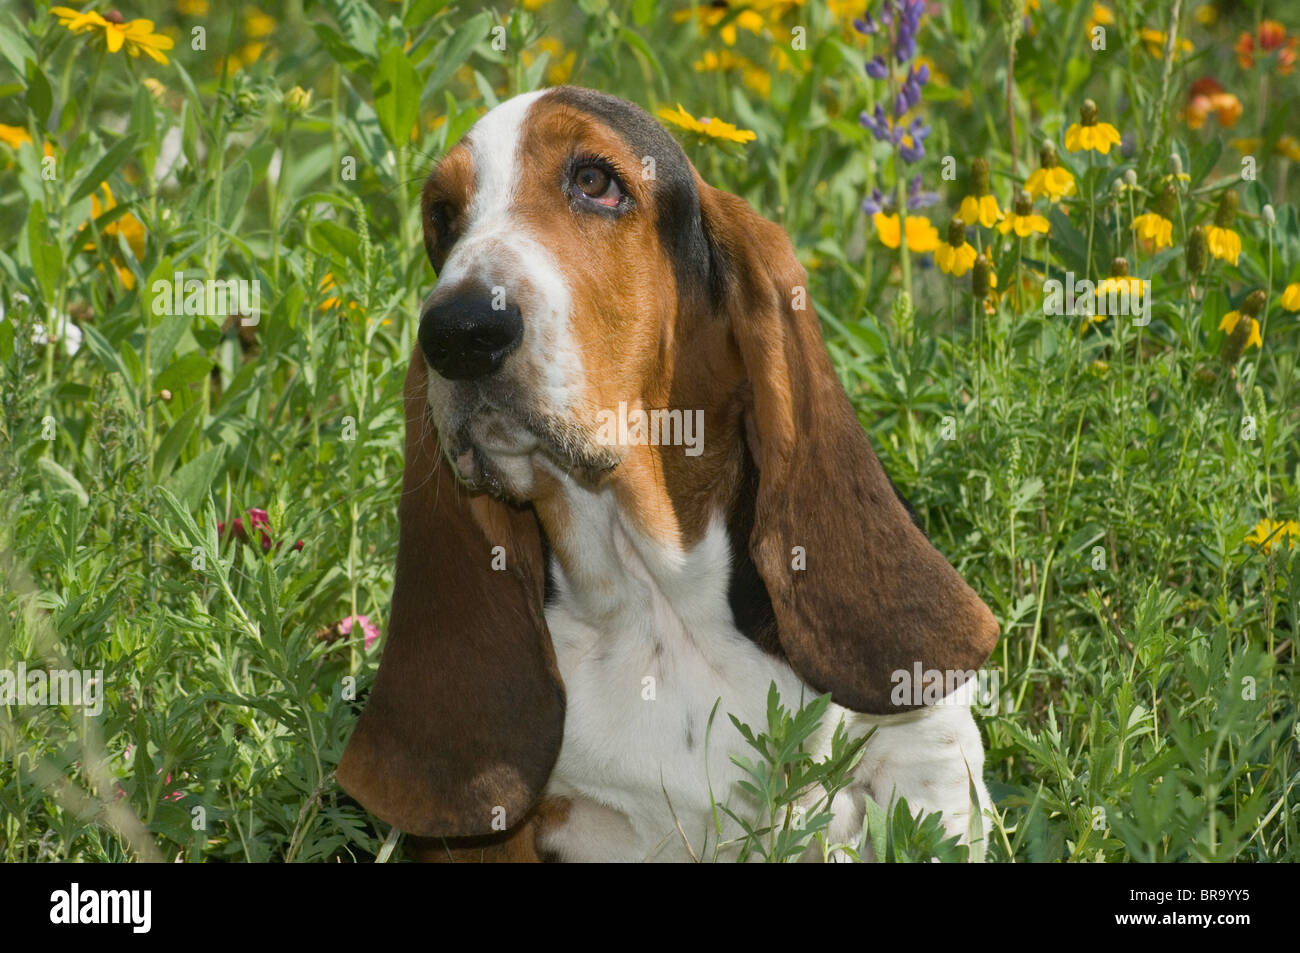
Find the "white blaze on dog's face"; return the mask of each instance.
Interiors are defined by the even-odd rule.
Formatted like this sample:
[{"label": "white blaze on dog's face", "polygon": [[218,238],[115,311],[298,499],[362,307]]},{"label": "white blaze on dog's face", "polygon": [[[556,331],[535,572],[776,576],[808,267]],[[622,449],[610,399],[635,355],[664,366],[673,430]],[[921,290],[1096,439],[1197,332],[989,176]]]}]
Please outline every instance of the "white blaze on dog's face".
[{"label": "white blaze on dog's face", "polygon": [[597,441],[599,413],[626,401],[629,407],[669,406],[680,297],[701,290],[709,264],[692,169],[674,140],[644,111],[615,97],[566,87],[517,96],[492,110],[444,157],[427,181],[421,203],[426,250],[440,278],[423,308],[418,339],[430,368],[429,404],[445,450],[462,480],[519,499],[533,496],[539,475],[567,472],[595,481],[619,465],[628,450]]}]

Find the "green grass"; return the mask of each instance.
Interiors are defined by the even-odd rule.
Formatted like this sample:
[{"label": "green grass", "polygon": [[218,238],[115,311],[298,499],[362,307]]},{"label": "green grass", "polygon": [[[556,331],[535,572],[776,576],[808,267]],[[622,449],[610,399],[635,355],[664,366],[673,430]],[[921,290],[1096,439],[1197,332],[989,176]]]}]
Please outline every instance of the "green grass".
[{"label": "green grass", "polygon": [[[99,33],[73,35],[42,9],[0,10],[0,181],[0,667],[103,669],[104,713],[93,720],[71,707],[0,705],[0,859],[368,860],[389,834],[339,791],[332,774],[379,656],[336,623],[363,614],[383,628],[391,588],[402,431],[399,393],[419,302],[434,279],[420,245],[416,196],[430,166],[496,100],[561,78],[659,106],[721,117],[758,135],[743,147],[683,134],[684,147],[707,181],[744,196],[795,239],[835,362],[888,471],[917,507],[934,541],[999,617],[1003,636],[989,664],[1000,683],[996,711],[980,718],[997,817],[985,820],[990,861],[1300,860],[1296,647],[1300,541],[1283,530],[1266,546],[1247,540],[1261,522],[1300,519],[1300,323],[1281,297],[1300,277],[1297,177],[1284,135],[1300,94],[1275,58],[1241,66],[1232,45],[1270,11],[1244,3],[1207,24],[1182,2],[1177,30],[1195,49],[1153,57],[1137,30],[1169,28],[1174,3],[1114,3],[1104,51],[1089,44],[1090,4],[1042,2],[1017,38],[1008,133],[1007,40],[999,5],[956,0],[922,23],[918,50],[948,76],[928,84],[920,111],[933,128],[925,160],[909,166],[858,124],[858,112],[889,100],[888,85],[863,74],[869,41],[847,26],[860,9],[843,4],[759,5],[761,32],[736,10],[702,30],[659,1],[548,3],[534,13],[468,3],[331,0],[312,7],[268,2],[269,28],[238,4],[218,14],[143,2],[126,16],[150,16],[178,39],[166,65],[106,51]],[[927,214],[943,237],[976,157],[987,158],[1000,208],[1033,168],[1047,138],[1079,182],[1066,216],[1036,201],[1052,232],[1022,243],[985,228],[968,233],[992,257],[1001,294],[987,306],[922,256],[884,248],[859,204],[874,186],[889,195],[916,172],[942,198]],[[1042,281],[1068,272],[1100,280],[1120,255],[1153,287],[1150,325],[1044,314]],[[154,313],[152,283],[175,274],[262,282],[260,321]],[[961,858],[927,820],[876,811],[869,838],[888,859]],[[1240,260],[1189,268],[1185,247],[1228,190],[1239,198]],[[1152,256],[1136,248],[1130,224],[1164,189],[1172,152],[1189,178],[1178,186],[1172,247]],[[1129,140],[1105,156],[1065,150],[1065,132],[1087,97]],[[1181,119],[1192,81],[1211,75],[1243,105],[1235,126]],[[1260,289],[1263,345],[1229,361],[1219,321]],[[693,64],[719,49],[750,58],[771,92]],[[216,532],[252,507],[268,511],[270,549]],[[740,752],[744,738],[719,716],[710,743]],[[46,338],[81,331],[76,354]],[[306,111],[285,96],[297,86],[313,94]],[[754,849],[782,857],[772,831]],[[806,27],[806,49],[791,48],[792,27]],[[180,155],[160,179],[156,160]]]}]

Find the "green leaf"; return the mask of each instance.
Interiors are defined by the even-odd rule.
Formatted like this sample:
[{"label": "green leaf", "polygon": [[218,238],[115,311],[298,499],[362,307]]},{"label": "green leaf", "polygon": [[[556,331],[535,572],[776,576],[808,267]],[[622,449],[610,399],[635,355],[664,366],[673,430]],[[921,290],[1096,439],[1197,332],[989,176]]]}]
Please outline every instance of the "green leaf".
[{"label": "green leaf", "polygon": [[212,359],[202,352],[192,351],[179,358],[156,377],[155,389],[177,391],[184,387],[202,380],[207,376],[213,365]]},{"label": "green leaf", "polygon": [[137,136],[133,133],[124,138],[107,151],[79,181],[68,203],[74,204],[94,191],[134,152]]},{"label": "green leaf", "polygon": [[193,511],[212,488],[222,466],[226,448],[222,446],[210,448],[176,470],[165,485],[189,511]]},{"label": "green leaf", "polygon": [[24,75],[26,62],[35,60],[36,55],[27,40],[22,25],[11,15],[7,15],[0,23],[0,56],[10,63],[16,73]]},{"label": "green leaf", "polygon": [[387,49],[381,58],[375,80],[375,107],[381,127],[390,143],[396,148],[403,148],[409,143],[411,131],[418,118],[421,92],[418,74],[399,44],[394,44]]},{"label": "green leaf", "polygon": [[39,200],[33,203],[28,219],[28,233],[29,249],[34,273],[46,304],[52,304],[55,298],[55,286],[62,269],[62,254],[49,232],[43,204]]},{"label": "green leaf", "polygon": [[203,408],[201,403],[196,402],[177,419],[164,436],[154,457],[155,479],[170,471],[173,463],[188,441],[195,428]]},{"label": "green leaf", "polygon": [[47,457],[40,457],[37,461],[37,467],[41,472],[42,477],[55,495],[72,494],[82,507],[89,504],[89,497],[85,489],[75,476],[51,458]]},{"label": "green leaf", "polygon": [[434,66],[423,88],[423,94],[432,97],[442,90],[452,76],[469,57],[475,46],[485,39],[493,22],[491,14],[485,11],[472,18],[457,29],[436,48],[431,56]]},{"label": "green leaf", "polygon": [[243,211],[252,187],[253,179],[252,168],[247,161],[242,160],[227,171],[222,181],[221,198],[221,218],[223,227],[229,228]]},{"label": "green leaf", "polygon": [[40,125],[46,127],[53,104],[53,94],[49,83],[43,72],[34,60],[28,59],[25,70],[27,85],[27,104]]}]

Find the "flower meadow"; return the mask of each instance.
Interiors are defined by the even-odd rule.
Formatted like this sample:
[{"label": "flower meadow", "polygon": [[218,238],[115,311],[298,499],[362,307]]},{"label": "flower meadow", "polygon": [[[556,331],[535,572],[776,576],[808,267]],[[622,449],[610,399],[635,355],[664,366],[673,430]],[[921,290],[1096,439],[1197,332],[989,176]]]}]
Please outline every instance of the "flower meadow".
[{"label": "flower meadow", "polygon": [[[568,82],[628,97],[659,117],[708,182],[742,196],[793,238],[833,361],[883,462],[939,548],[994,611],[1002,630],[979,714],[994,810],[983,820],[987,861],[1292,861],[1300,859],[1300,737],[1296,640],[1300,617],[1300,62],[1300,10],[1282,1],[760,0],[744,2],[362,0],[49,6],[41,1],[0,7],[0,669],[77,671],[100,692],[102,710],[0,692],[0,857],[4,860],[352,861],[403,857],[389,830],[339,791],[333,772],[377,665],[392,586],[402,454],[401,386],[422,300],[435,280],[422,246],[417,199],[423,176],[487,109],[515,93]],[[929,819],[893,803],[867,815],[883,860],[966,859]]]}]

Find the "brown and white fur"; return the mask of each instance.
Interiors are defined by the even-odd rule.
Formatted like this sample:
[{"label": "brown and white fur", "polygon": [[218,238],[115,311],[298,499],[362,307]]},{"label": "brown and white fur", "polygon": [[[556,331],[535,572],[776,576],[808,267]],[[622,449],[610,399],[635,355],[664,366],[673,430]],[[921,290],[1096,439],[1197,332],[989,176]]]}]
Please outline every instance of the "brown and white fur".
[{"label": "brown and white fur", "polygon": [[[968,833],[971,781],[985,807],[982,742],[961,689],[933,707],[897,705],[891,695],[895,673],[922,669],[970,673],[981,666],[998,638],[993,615],[916,527],[884,473],[829,362],[789,239],[741,200],[704,183],[669,134],[633,104],[593,91],[564,87],[514,97],[486,114],[430,175],[422,201],[426,248],[440,278],[426,305],[407,380],[407,447],[395,592],[381,668],[338,772],[341,785],[375,814],[456,859],[677,860],[712,856],[716,840],[709,791],[743,815],[747,808],[730,755],[744,745],[724,714],[763,726],[770,682],[793,707],[829,690],[834,700],[818,743],[823,749],[840,717],[856,735],[876,726],[850,788],[838,798],[829,842],[855,842],[862,826],[862,794],[942,813],[949,833]],[[703,413],[701,450],[599,440],[598,419],[620,405]],[[500,335],[501,351],[464,335],[487,297],[496,311],[509,307],[515,333],[483,310],[485,333]],[[705,766],[705,726],[718,699],[718,709]]]}]

